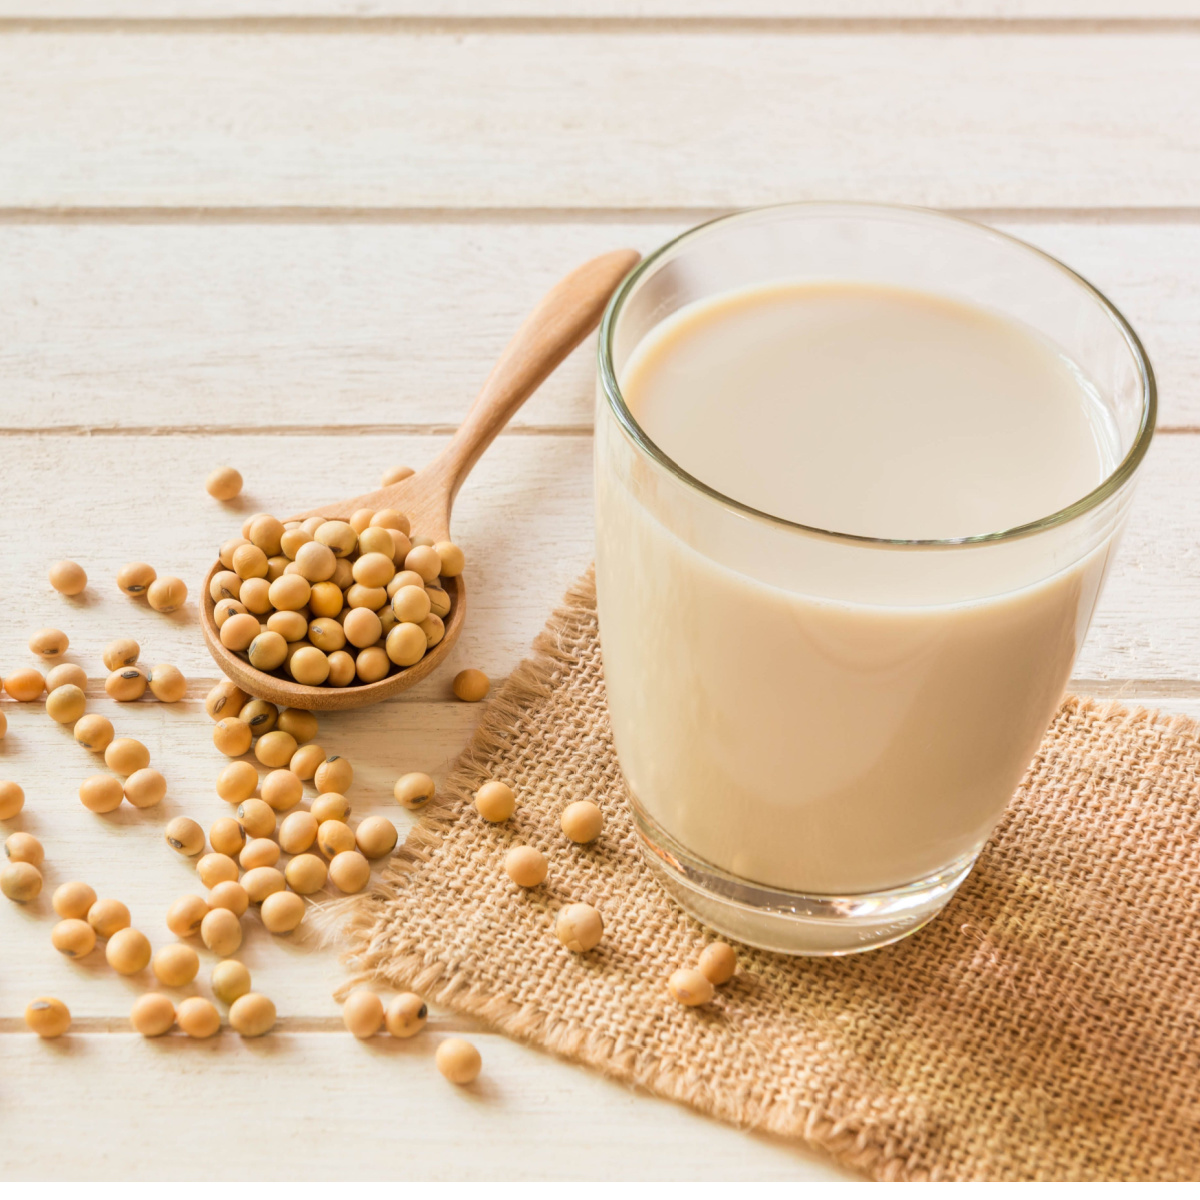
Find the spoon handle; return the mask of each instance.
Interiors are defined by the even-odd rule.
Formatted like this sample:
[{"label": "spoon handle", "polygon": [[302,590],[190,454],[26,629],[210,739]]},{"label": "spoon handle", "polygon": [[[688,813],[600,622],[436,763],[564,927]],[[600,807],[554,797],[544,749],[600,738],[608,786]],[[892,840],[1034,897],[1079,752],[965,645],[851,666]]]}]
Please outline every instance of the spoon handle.
[{"label": "spoon handle", "polygon": [[612,292],[641,256],[634,250],[618,250],[596,257],[567,275],[543,297],[506,346],[454,438],[428,467],[427,472],[442,477],[448,508],[476,461],[516,411],[558,365],[598,324]]}]

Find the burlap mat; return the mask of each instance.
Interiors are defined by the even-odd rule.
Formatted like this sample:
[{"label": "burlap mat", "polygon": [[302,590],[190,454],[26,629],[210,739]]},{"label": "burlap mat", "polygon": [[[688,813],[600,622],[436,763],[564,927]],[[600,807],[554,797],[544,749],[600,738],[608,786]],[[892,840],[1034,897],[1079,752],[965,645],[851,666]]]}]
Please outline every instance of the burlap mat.
[{"label": "burlap mat", "polygon": [[[408,987],[510,1034],[730,1122],[802,1139],[866,1174],[885,1179],[1196,1179],[1200,1172],[1200,727],[1190,720],[1070,699],[1064,704],[1005,819],[951,906],[926,929],[893,947],[842,959],[797,959],[744,949],[737,977],[704,1009],[684,1009],[668,997],[664,980],[680,964],[692,964],[712,935],[669,902],[640,860],[607,723],[592,582],[573,588],[524,663],[493,702],[445,790],[442,807],[428,814],[379,888],[361,898],[350,923],[356,964],[393,985]],[[562,949],[552,932],[555,911],[575,899],[596,905],[607,925],[602,946],[583,957]],[[548,883],[526,894],[508,880],[501,859],[512,843],[535,844],[551,859]],[[564,805],[588,797],[605,810],[606,832],[593,847],[570,845],[557,824]],[[505,826],[486,825],[470,806],[471,791],[490,777],[506,780],[518,791],[519,809]]]}]

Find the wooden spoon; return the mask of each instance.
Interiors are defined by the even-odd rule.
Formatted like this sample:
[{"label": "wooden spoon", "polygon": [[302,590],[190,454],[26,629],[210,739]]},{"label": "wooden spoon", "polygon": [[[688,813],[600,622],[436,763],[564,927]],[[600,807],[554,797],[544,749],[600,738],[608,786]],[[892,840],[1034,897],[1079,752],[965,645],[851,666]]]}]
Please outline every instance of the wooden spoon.
[{"label": "wooden spoon", "polygon": [[[452,503],[466,476],[498,432],[560,362],[597,326],[611,293],[641,257],[636,251],[621,249],[591,260],[559,282],[540,302],[509,343],[453,439],[433,461],[412,476],[396,484],[299,514],[296,521],[315,516],[346,520],[355,510],[394,508],[408,515],[414,533],[449,541]],[[224,674],[246,692],[277,705],[313,710],[339,710],[366,706],[391,697],[425,678],[445,660],[461,632],[466,613],[466,590],[461,576],[443,580],[451,602],[443,639],[416,664],[371,684],[355,684],[342,688],[309,686],[258,670],[220,643],[210,591],[211,577],[224,567],[217,561],[206,577],[202,593],[201,622],[208,649]]]}]

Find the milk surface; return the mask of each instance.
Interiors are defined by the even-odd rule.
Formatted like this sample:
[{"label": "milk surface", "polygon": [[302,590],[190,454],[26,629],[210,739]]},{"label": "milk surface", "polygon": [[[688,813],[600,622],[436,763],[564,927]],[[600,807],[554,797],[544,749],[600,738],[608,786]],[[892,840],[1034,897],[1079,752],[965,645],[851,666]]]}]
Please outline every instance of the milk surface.
[{"label": "milk surface", "polygon": [[[1002,813],[1053,715],[1093,610],[1107,561],[1104,546],[1031,586],[993,593],[981,558],[979,595],[958,603],[845,603],[828,571],[796,587],[773,586],[703,550],[659,520],[605,450],[605,439],[623,436],[607,425],[598,433],[597,564],[602,646],[612,722],[622,768],[638,804],[689,852],[723,870],[764,885],[816,895],[858,895],[914,883],[977,851]],[[775,516],[828,530],[891,539],[944,539],[999,532],[1048,515],[1087,495],[1111,471],[1115,457],[1104,406],[1078,370],[1037,334],[1007,319],[963,303],[898,289],[849,284],[775,286],[728,294],[684,309],[654,329],[623,366],[620,383],[629,408],[653,441],[684,470],[725,495]],[[858,590],[874,556],[930,552],[865,548],[854,562]]]}]

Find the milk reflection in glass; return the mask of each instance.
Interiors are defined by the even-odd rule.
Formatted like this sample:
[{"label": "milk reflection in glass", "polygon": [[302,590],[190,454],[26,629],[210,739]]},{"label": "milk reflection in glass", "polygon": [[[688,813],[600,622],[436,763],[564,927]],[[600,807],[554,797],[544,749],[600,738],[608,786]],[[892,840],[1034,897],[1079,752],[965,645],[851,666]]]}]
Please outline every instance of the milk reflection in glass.
[{"label": "milk reflection in glass", "polygon": [[[1037,585],[996,593],[981,573],[977,595],[955,604],[929,602],[916,590],[902,602],[873,603],[861,556],[848,562],[847,603],[761,582],[705,554],[662,524],[612,472],[598,471],[598,589],[610,712],[622,768],[638,804],[659,826],[699,858],[745,880],[804,894],[853,895],[906,885],[976,852],[1008,802],[1055,711],[1099,590],[1108,545]],[[1065,508],[1099,485],[1115,466],[1115,445],[1102,404],[1079,371],[1040,335],[1004,317],[955,301],[889,286],[834,284],[757,287],[691,304],[655,327],[630,357],[619,381],[631,413],[654,442],[685,471],[720,493],[773,516],[821,529],[882,539],[953,539],[1008,530]]]}]

